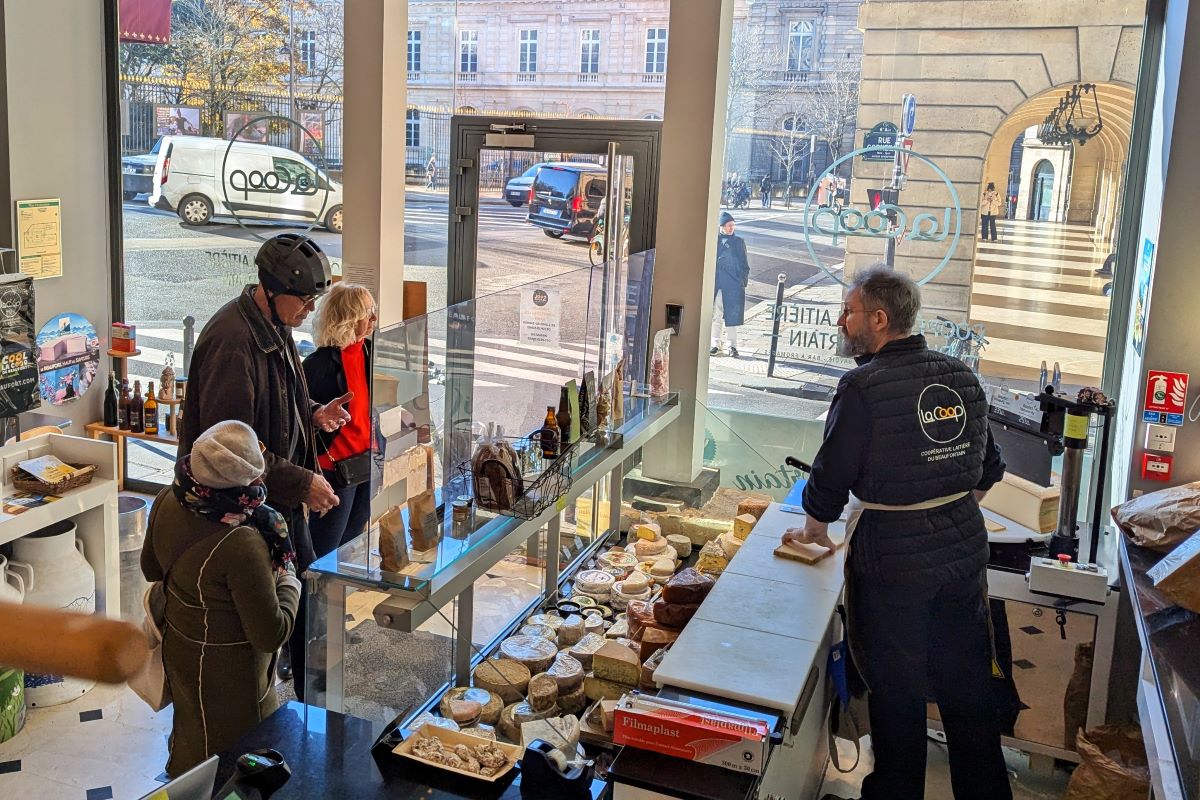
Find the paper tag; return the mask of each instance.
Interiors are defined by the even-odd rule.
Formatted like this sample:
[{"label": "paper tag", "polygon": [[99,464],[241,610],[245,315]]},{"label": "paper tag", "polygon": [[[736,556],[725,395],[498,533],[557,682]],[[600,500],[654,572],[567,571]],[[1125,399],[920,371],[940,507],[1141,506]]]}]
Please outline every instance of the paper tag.
[{"label": "paper tag", "polygon": [[556,503],[556,509],[559,513],[565,511],[567,503],[565,495],[560,497]]}]

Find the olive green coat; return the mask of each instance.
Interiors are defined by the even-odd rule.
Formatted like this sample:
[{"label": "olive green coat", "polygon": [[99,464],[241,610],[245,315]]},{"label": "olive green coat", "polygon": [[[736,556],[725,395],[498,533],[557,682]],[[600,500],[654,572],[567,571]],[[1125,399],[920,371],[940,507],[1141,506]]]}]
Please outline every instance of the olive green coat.
[{"label": "olive green coat", "polygon": [[216,524],[184,508],[168,487],[156,499],[141,556],[142,570],[148,580],[161,581],[170,566],[163,648],[164,669],[173,695],[174,713],[167,773],[174,777],[227,748],[279,706],[273,680],[276,650],[287,641],[296,618],[300,584],[292,575],[277,582],[263,537],[255,528]]}]

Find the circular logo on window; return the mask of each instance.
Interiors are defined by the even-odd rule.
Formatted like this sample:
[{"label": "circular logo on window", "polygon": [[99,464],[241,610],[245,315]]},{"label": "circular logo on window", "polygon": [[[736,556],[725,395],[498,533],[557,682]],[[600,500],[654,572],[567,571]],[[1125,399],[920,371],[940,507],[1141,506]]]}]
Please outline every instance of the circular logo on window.
[{"label": "circular logo on window", "polygon": [[535,305],[541,307],[546,305],[549,300],[548,293],[544,290],[538,289],[534,291],[532,298]]},{"label": "circular logo on window", "polygon": [[926,387],[919,395],[917,413],[921,430],[930,441],[940,444],[952,442],[961,436],[965,429],[966,417],[965,403],[957,392],[942,384],[933,384]]}]

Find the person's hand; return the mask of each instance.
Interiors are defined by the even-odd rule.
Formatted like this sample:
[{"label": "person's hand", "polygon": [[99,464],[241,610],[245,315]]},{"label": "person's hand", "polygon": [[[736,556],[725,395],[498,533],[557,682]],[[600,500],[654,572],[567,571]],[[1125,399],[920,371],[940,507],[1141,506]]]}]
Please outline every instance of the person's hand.
[{"label": "person's hand", "polygon": [[348,392],[340,397],[335,399],[324,405],[318,407],[313,413],[313,424],[327,432],[332,432],[343,426],[352,419],[345,407],[353,398],[354,392]]},{"label": "person's hand", "polygon": [[340,500],[326,479],[321,474],[314,474],[306,499],[309,508],[322,516],[331,509],[339,504]]},{"label": "person's hand", "polygon": [[784,545],[794,544],[816,544],[827,548],[831,550],[836,549],[836,544],[828,537],[828,526],[823,523],[816,522],[810,519],[803,528],[788,528],[780,538]]}]

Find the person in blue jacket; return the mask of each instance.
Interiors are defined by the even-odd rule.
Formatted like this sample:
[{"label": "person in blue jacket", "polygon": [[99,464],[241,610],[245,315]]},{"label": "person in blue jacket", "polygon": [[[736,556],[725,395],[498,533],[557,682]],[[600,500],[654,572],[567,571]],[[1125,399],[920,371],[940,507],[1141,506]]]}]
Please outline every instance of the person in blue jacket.
[{"label": "person in blue jacket", "polygon": [[722,346],[722,326],[728,342],[729,354],[735,358],[739,356],[737,345],[737,328],[744,324],[746,293],[750,272],[745,241],[734,233],[736,227],[734,219],[728,212],[722,212],[719,219],[719,230],[717,248],[716,271],[711,356],[719,353]]}]

